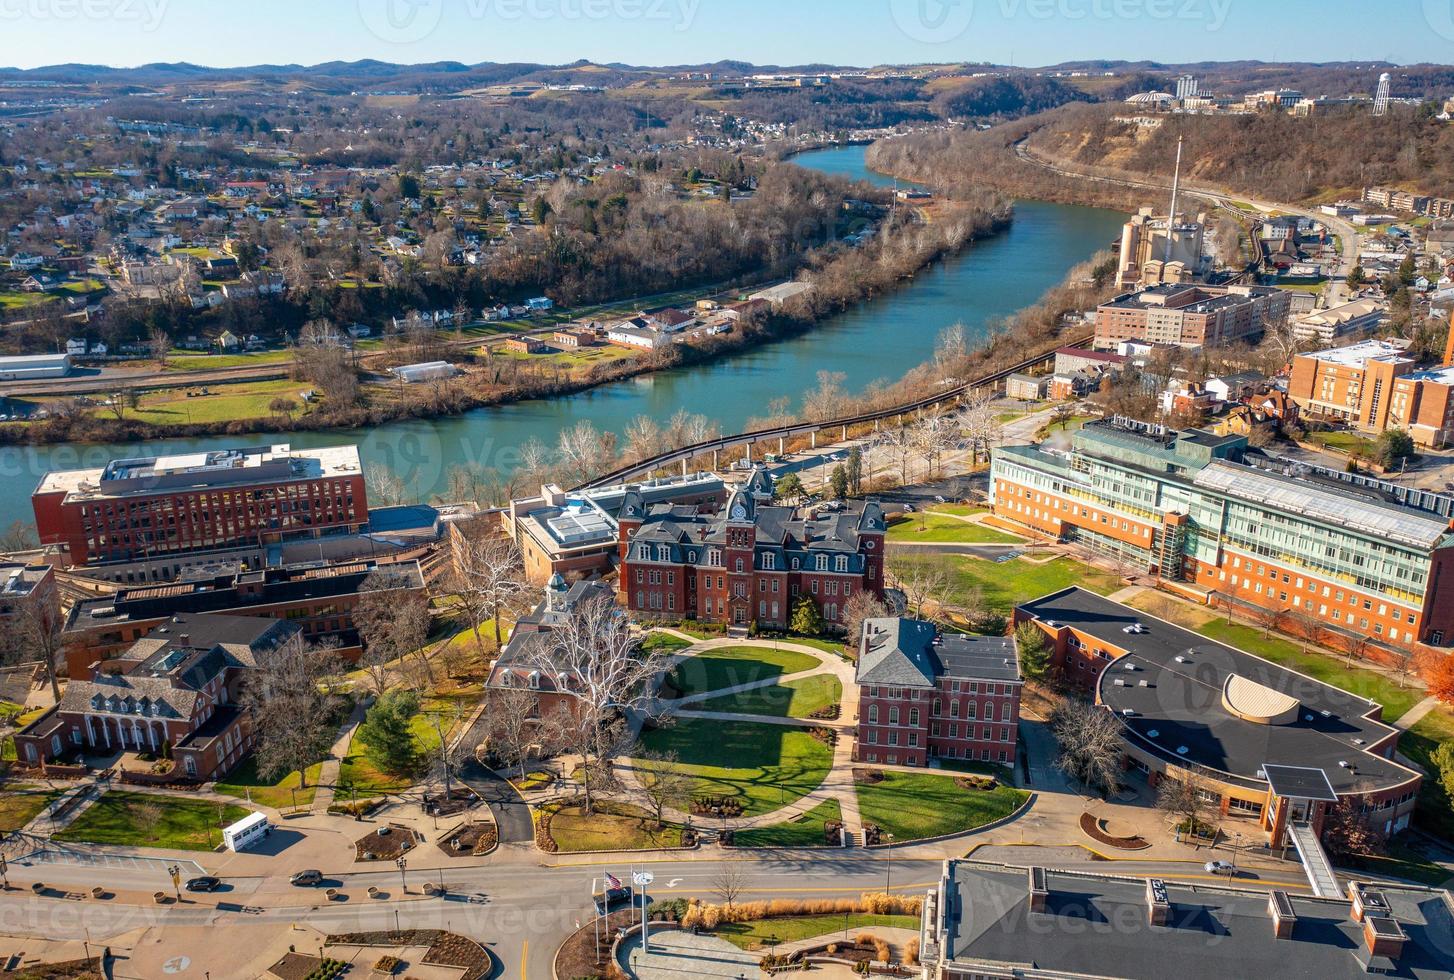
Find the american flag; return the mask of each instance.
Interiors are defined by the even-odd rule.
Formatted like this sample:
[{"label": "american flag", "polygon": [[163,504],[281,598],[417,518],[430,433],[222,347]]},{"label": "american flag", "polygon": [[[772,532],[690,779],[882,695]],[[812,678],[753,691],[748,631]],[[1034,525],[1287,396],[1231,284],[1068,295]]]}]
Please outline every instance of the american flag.
[{"label": "american flag", "polygon": [[622,881],[613,874],[607,872],[606,879],[611,889],[618,889],[622,887]]}]

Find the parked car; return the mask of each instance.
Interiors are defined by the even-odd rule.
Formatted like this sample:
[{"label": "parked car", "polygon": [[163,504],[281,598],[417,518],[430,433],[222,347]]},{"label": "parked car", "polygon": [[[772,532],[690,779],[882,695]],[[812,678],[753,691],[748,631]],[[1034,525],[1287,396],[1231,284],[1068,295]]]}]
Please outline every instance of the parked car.
[{"label": "parked car", "polygon": [[613,888],[608,888],[601,892],[595,893],[594,898],[595,906],[602,915],[618,905],[628,904],[632,901],[634,894],[632,886],[622,886]]},{"label": "parked car", "polygon": [[290,878],[290,884],[297,886],[316,886],[322,883],[323,877],[321,871],[314,869],[307,869],[295,873]]},{"label": "parked car", "polygon": [[188,880],[185,885],[186,889],[190,892],[215,892],[220,888],[222,883],[221,879],[215,876],[199,876]]},{"label": "parked car", "polygon": [[1205,871],[1211,874],[1232,876],[1236,876],[1238,872],[1235,866],[1229,862],[1218,860],[1214,860],[1205,863]]}]

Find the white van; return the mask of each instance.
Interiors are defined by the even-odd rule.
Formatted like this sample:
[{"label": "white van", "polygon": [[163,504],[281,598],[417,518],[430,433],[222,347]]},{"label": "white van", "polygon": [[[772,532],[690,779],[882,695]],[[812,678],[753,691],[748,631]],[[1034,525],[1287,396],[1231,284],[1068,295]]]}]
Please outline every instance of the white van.
[{"label": "white van", "polygon": [[240,852],[264,839],[271,831],[271,826],[266,814],[255,812],[223,829],[222,835],[224,844],[230,851]]}]

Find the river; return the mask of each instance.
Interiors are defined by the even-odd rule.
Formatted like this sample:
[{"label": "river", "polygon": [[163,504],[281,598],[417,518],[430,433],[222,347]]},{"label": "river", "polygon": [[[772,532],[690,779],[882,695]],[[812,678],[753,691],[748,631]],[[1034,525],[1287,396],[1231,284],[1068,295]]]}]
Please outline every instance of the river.
[{"label": "river", "polygon": [[[358,442],[365,465],[389,465],[418,498],[444,491],[447,471],[458,464],[510,471],[517,464],[519,447],[532,437],[552,446],[559,431],[585,417],[599,428],[621,433],[632,418],[645,413],[663,421],[680,409],[712,417],[724,432],[738,431],[773,399],[787,395],[797,404],[822,370],[844,373],[848,390],[858,391],[876,379],[893,380],[930,357],[937,334],[950,324],[964,323],[971,341],[982,335],[986,324],[1034,302],[1075,264],[1112,241],[1125,217],[1115,211],[1025,200],[1017,202],[1009,229],[925,270],[901,288],[827,320],[812,331],[699,366],[650,374],[569,396],[474,410],[456,417],[392,423],[368,430],[214,437],[116,445],[51,445],[0,449],[0,527],[33,519],[28,497],[48,470],[99,467],[116,456],[204,450],[284,440],[297,448]],[[862,145],[812,151],[796,156],[794,163],[887,186],[892,180],[865,168]]]}]

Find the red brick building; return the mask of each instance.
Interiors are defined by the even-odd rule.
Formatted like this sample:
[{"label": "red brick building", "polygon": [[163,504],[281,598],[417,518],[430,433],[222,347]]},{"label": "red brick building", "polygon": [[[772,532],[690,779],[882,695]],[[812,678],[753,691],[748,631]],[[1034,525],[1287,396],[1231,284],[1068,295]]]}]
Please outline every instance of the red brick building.
[{"label": "red brick building", "polygon": [[856,677],[860,695],[855,760],[860,762],[923,766],[936,758],[990,762],[1015,765],[1022,681],[1014,637],[941,634],[932,623],[903,618],[875,618],[864,621]]},{"label": "red brick building", "polygon": [[883,597],[885,517],[876,502],[852,502],[824,505],[811,514],[801,514],[794,508],[762,504],[770,495],[770,486],[763,492],[736,491],[723,513],[705,513],[695,506],[647,505],[638,497],[628,497],[618,514],[621,569],[620,587],[634,616],[694,619],[744,626],[787,627],[800,596],[811,597],[829,628],[842,623],[847,602],[862,589]]},{"label": "red brick building", "polygon": [[114,460],[102,469],[53,472],[44,476],[31,499],[41,544],[63,547],[72,565],[154,558],[163,555],[277,541],[335,530],[356,532],[369,521],[364,479],[356,445],[294,451],[285,445],[166,456]]},{"label": "red brick building", "polygon": [[283,620],[211,615],[180,615],[133,644],[101,673],[69,681],[60,703],[14,736],[19,764],[38,767],[53,763],[112,757],[129,751],[175,762],[167,773],[151,773],[151,764],[139,760],[134,769],[121,760],[122,781],[157,783],[213,780],[229,772],[254,746],[254,731],[246,708],[239,702],[244,675],[286,645],[303,642],[299,626]]},{"label": "red brick building", "polygon": [[529,616],[522,617],[516,624],[507,643],[493,666],[486,687],[493,689],[527,690],[534,695],[532,718],[537,719],[548,718],[562,708],[574,713],[578,696],[569,689],[569,678],[564,686],[558,685],[557,678],[539,667],[544,653],[554,654],[560,640],[554,633],[576,609],[588,603],[615,604],[615,595],[610,586],[600,581],[581,581],[569,586],[561,575],[555,574],[545,587],[543,599]]}]

